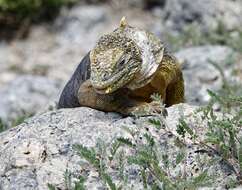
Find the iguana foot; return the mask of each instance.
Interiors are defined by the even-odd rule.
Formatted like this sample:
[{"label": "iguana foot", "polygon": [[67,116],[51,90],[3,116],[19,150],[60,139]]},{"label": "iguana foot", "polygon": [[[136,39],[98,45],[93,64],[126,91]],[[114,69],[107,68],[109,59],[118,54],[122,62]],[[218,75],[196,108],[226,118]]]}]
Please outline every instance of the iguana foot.
[{"label": "iguana foot", "polygon": [[164,116],[167,116],[167,111],[165,107],[162,103],[155,101],[154,101],[150,103],[143,103],[140,105],[136,107],[130,108],[129,112],[131,116],[141,117],[144,116],[152,116],[156,115],[161,114]]}]

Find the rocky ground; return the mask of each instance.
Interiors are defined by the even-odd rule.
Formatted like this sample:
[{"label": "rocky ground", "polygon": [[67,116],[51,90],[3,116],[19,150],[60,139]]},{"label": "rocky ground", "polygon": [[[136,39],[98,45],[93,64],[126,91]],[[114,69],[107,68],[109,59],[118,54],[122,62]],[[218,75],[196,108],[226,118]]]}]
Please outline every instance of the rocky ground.
[{"label": "rocky ground", "polygon": [[[155,24],[154,16],[145,13],[139,9],[123,11],[116,14],[112,7],[105,5],[93,6],[95,5],[81,5],[72,8],[71,10],[63,10],[61,14],[52,25],[48,24],[44,24],[39,26],[33,26],[27,39],[21,40],[13,40],[11,43],[1,42],[0,49],[0,89],[13,88],[12,83],[18,83],[23,82],[23,78],[36,77],[34,76],[43,77],[50,82],[48,83],[51,94],[58,94],[52,97],[51,101],[49,96],[41,97],[38,99],[33,99],[33,97],[29,96],[29,101],[35,100],[34,101],[38,108],[45,107],[48,102],[57,101],[58,95],[82,58],[94,45],[98,38],[103,34],[112,31],[119,23],[120,18],[124,15],[126,15],[130,23],[136,26],[150,28],[152,24]],[[21,108],[17,104],[18,100],[15,98],[15,107],[10,113],[7,102],[0,108],[4,114],[0,116],[4,119],[6,118],[4,115],[9,115],[16,110],[21,109],[26,112],[37,112],[31,108],[22,104]],[[27,83],[32,86],[39,86],[39,91],[49,91],[43,86],[36,84],[37,80],[29,80]],[[23,89],[27,93],[31,94],[31,87],[27,87],[27,89]],[[16,96],[17,91],[14,89],[12,90],[13,96]],[[24,88],[24,86],[20,86],[17,90],[20,91]],[[58,88],[54,87],[52,84],[59,84]],[[147,22],[143,22],[143,20],[147,20]],[[8,101],[4,99],[3,101]]]},{"label": "rocky ground", "polygon": [[[119,114],[111,113],[105,113],[88,108],[78,108],[76,109],[66,109],[50,112],[28,119],[25,123],[6,132],[0,134],[1,143],[0,150],[0,189],[16,189],[21,190],[27,189],[31,190],[38,189],[46,189],[48,183],[52,184],[61,189],[65,189],[65,183],[64,174],[67,169],[73,176],[75,182],[80,175],[84,175],[87,179],[85,183],[87,189],[105,189],[103,184],[98,176],[97,171],[84,160],[79,157],[73,147],[74,144],[81,144],[88,147],[93,147],[103,139],[107,143],[118,137],[132,138],[128,130],[137,130],[137,127],[142,129],[143,132],[148,132],[157,137],[159,146],[161,152],[171,156],[170,163],[174,162],[179,150],[175,142],[176,137],[167,132],[166,129],[157,130],[143,118],[139,119],[129,118],[131,117],[121,118]],[[219,162],[216,162],[210,167],[208,161],[213,159],[205,153],[199,146],[193,144],[191,140],[187,138],[185,149],[187,156],[186,161],[175,168],[171,175],[178,177],[182,167],[186,167],[185,171],[188,176],[197,176],[208,169],[209,178],[215,177],[213,188],[222,189],[230,180],[235,178],[229,167],[228,168]],[[166,120],[170,130],[176,133],[176,128],[180,115],[180,110],[184,110],[183,114],[192,122],[192,125],[198,133],[204,134],[206,127],[206,122],[200,118],[195,121],[192,116],[197,107],[184,104],[179,104],[168,109],[168,116]],[[138,173],[141,171],[138,168],[125,166],[125,174],[128,178],[129,182],[124,189],[143,189],[141,178]],[[115,167],[115,162],[108,171],[112,176],[114,182],[119,180],[119,174]],[[140,133],[139,138],[144,138]]]},{"label": "rocky ground", "polygon": [[[190,23],[195,24],[200,27],[202,31],[207,31],[216,26],[221,21],[228,27],[233,29],[240,25],[242,17],[240,13],[242,9],[239,1],[228,1],[224,0],[218,4],[214,1],[210,1],[202,3],[189,3],[186,0],[177,2],[169,1],[163,5],[162,3],[150,10],[142,9],[146,5],[142,5],[141,1],[136,1],[130,4],[125,1],[121,3],[114,2],[109,4],[93,5],[80,4],[70,9],[63,9],[59,17],[51,24],[44,24],[33,26],[30,31],[29,36],[25,39],[17,39],[10,42],[0,42],[0,89],[1,97],[9,96],[8,98],[1,98],[0,109],[0,116],[5,122],[7,118],[13,118],[9,115],[20,115],[14,111],[21,110],[25,113],[36,113],[37,110],[32,107],[46,108],[48,103],[58,100],[58,95],[82,58],[94,45],[98,38],[103,34],[112,31],[119,23],[120,18],[125,15],[131,25],[144,28],[154,33],[158,36],[166,43],[168,47],[174,45],[167,38],[167,33],[177,34]],[[201,103],[207,101],[206,90],[208,88],[216,90],[221,87],[221,80],[218,72],[209,62],[210,59],[220,64],[229,56],[237,53],[229,47],[223,46],[212,46],[188,47],[184,45],[175,54],[182,61],[186,61],[184,72],[186,87],[186,95],[188,103]],[[43,77],[43,80],[47,80],[49,87],[39,85],[39,77]],[[35,91],[41,96],[35,99],[32,95],[32,86],[36,86]],[[22,97],[33,103],[25,104],[19,103]],[[241,63],[240,58],[237,57],[235,65]],[[16,89],[15,84],[25,83]],[[184,7],[186,10],[186,14],[181,14]],[[226,74],[231,78],[231,74],[226,70]],[[18,96],[20,99],[10,97],[10,94],[14,97]],[[225,11],[225,7],[230,7]],[[45,90],[50,92],[43,93]],[[11,98],[11,107],[9,102]],[[205,74],[209,71],[209,75]],[[32,76],[33,80],[29,80]]]},{"label": "rocky ground", "polygon": [[[240,34],[238,30],[242,25],[242,4],[240,0],[211,0],[205,0],[194,2],[187,0],[152,1],[152,5],[142,0],[130,1],[123,0],[99,4],[91,4],[81,3],[69,9],[64,8],[54,22],[41,24],[32,26],[27,39],[15,39],[10,42],[0,41],[0,117],[5,126],[11,127],[16,120],[36,114],[38,115],[54,108],[63,87],[84,55],[92,48],[99,37],[103,34],[111,31],[116,28],[122,16],[126,16],[129,24],[146,29],[156,34],[167,46],[182,63],[186,92],[186,103],[184,109],[187,113],[194,109],[193,105],[205,105],[209,100],[207,89],[219,91],[224,84],[224,75],[231,84],[242,81],[242,57],[238,47],[242,39],[230,42],[229,39],[237,39]],[[130,125],[132,118],[122,119],[116,114],[107,114],[84,108],[79,109],[55,111],[31,118],[28,122],[1,134],[0,159],[0,189],[46,189],[46,181],[51,182],[60,187],[63,185],[63,173],[67,168],[76,174],[79,160],[74,154],[71,145],[81,140],[87,146],[95,145],[99,136],[110,138],[115,134],[125,134],[121,127],[124,123]],[[214,42],[209,40],[208,35],[211,31],[216,30],[220,25],[224,27],[218,31],[227,39],[218,39]],[[178,118],[178,107],[169,108],[168,124],[175,127],[172,117]],[[200,31],[204,38],[189,30],[189,35],[182,35],[191,25]],[[217,183],[228,175],[221,170]],[[88,181],[89,187],[98,186],[96,182]],[[90,180],[96,180],[96,174],[87,174],[94,176]],[[223,69],[222,75],[216,65]],[[215,165],[212,171],[220,167]],[[86,122],[90,118],[94,121]],[[179,121],[175,118],[174,123]]]}]

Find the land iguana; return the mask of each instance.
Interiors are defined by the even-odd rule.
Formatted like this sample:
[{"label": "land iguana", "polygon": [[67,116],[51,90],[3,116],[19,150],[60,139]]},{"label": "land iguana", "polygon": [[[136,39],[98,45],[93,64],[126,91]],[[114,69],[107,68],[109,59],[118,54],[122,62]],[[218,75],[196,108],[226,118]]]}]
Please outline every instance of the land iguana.
[{"label": "land iguana", "polygon": [[74,107],[85,106],[104,111],[111,111],[120,113],[126,115],[131,115],[144,112],[151,112],[159,110],[159,105],[150,99],[153,93],[158,93],[167,107],[184,101],[184,84],[182,72],[179,63],[175,57],[168,53],[162,42],[150,32],[128,25],[126,19],[122,18],[120,22],[120,26],[112,32],[101,37],[94,48],[85,56],[64,88],[58,104],[58,108],[70,108]]}]

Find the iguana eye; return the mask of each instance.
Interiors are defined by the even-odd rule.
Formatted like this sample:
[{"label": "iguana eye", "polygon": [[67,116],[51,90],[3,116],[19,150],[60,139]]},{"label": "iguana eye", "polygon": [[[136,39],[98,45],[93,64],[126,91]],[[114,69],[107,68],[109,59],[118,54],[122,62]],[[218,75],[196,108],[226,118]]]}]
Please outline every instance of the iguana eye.
[{"label": "iguana eye", "polygon": [[131,57],[127,55],[126,56],[122,56],[119,60],[117,64],[118,67],[122,67],[127,63],[130,61]]},{"label": "iguana eye", "polygon": [[116,65],[118,68],[121,67],[123,67],[126,62],[126,60],[123,56],[121,59],[120,58]]},{"label": "iguana eye", "polygon": [[121,66],[123,66],[125,64],[125,60],[124,59],[118,64]]}]

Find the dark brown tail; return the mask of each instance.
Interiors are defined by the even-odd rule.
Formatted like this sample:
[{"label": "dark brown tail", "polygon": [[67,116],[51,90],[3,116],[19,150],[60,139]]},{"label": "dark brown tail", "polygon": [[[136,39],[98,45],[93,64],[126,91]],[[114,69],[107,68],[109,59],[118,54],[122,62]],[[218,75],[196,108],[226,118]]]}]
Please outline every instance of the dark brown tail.
[{"label": "dark brown tail", "polygon": [[74,73],[71,78],[65,86],[61,94],[58,104],[58,109],[63,108],[68,108],[79,107],[80,105],[77,96],[80,85],[85,81],[90,78],[90,65],[89,52],[82,60],[76,69]]}]

